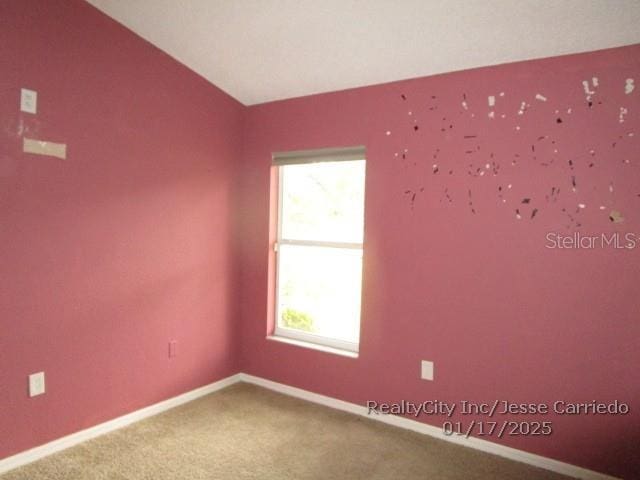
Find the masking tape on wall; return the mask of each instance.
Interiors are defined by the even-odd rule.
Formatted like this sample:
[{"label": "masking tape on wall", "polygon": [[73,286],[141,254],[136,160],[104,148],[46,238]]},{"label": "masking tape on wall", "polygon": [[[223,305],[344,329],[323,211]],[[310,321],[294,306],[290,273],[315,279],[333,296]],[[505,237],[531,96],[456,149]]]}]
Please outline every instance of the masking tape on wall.
[{"label": "masking tape on wall", "polygon": [[56,157],[62,159],[66,159],[66,144],[57,143],[37,140],[27,138],[23,138],[23,152],[28,153]]}]

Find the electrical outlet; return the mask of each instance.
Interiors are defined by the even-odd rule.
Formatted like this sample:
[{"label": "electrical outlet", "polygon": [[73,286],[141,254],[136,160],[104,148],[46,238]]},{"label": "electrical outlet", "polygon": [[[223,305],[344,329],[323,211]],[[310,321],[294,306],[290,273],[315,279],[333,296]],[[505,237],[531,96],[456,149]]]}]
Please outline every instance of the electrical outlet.
[{"label": "electrical outlet", "polygon": [[168,352],[169,358],[173,358],[177,356],[177,341],[174,340],[169,342],[169,348]]},{"label": "electrical outlet", "polygon": [[45,393],[45,372],[39,372],[29,375],[29,396],[34,397]]},{"label": "electrical outlet", "polygon": [[421,378],[425,380],[428,380],[433,381],[434,379],[434,363],[431,361],[427,361],[423,360],[422,362],[421,360]]},{"label": "electrical outlet", "polygon": [[20,110],[27,113],[36,114],[37,112],[37,92],[33,90],[22,88],[21,91],[20,106]]}]

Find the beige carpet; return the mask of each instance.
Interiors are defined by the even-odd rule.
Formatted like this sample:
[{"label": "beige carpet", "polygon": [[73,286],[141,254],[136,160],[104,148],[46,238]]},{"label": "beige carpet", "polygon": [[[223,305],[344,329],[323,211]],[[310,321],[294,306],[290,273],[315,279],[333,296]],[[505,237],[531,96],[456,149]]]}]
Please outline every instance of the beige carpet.
[{"label": "beige carpet", "polygon": [[98,479],[165,480],[320,479],[379,480],[424,479],[445,480],[502,479],[527,480],[568,478],[563,476],[424,436],[385,425],[368,419],[319,406],[246,384],[238,384],[162,414],[56,454],[1,476],[0,480],[51,480]]}]

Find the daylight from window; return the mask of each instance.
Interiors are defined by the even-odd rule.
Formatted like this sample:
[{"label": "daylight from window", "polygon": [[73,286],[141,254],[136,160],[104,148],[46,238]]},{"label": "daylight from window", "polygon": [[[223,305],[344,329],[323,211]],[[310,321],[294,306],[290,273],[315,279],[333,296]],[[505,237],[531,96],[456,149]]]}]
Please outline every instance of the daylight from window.
[{"label": "daylight from window", "polygon": [[355,350],[359,341],[364,215],[365,160],[284,165],[280,167],[280,203],[277,288],[277,334],[300,338],[330,345],[335,341],[337,346]]}]

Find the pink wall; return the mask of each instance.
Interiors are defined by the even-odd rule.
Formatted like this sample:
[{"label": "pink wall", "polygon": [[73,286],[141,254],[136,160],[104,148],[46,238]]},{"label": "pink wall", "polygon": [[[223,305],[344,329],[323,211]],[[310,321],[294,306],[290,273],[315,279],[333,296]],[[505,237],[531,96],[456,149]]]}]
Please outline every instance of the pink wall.
[{"label": "pink wall", "polygon": [[[240,153],[242,105],[84,2],[72,0],[24,0],[0,2],[0,427],[0,458],[148,405],[237,372],[235,326],[237,300],[233,232],[235,193],[235,163]],[[67,161],[21,153],[22,136],[67,143]],[[35,89],[39,94],[39,110],[36,116],[17,111],[20,87]],[[27,398],[27,374],[42,370],[46,370],[47,395]],[[178,357],[168,359],[168,340],[178,341]]]},{"label": "pink wall", "polygon": [[[640,471],[635,447],[640,440],[638,365],[639,250],[553,250],[545,248],[547,234],[640,234],[640,46],[469,71],[262,105],[248,109],[83,2],[70,0],[0,2],[0,433],[1,458],[235,373],[239,370],[353,402],[412,400],[537,402],[615,400],[632,404],[627,416],[549,416],[555,430],[551,439],[538,437],[483,438],[623,477]],[[360,358],[351,359],[264,340],[268,321],[270,158],[271,151],[365,144],[368,151],[363,314]],[[21,153],[22,136],[67,143],[67,161]],[[48,394],[30,400],[26,394],[26,375],[42,370],[46,370]],[[39,91],[39,113],[35,116],[16,111],[21,86]],[[435,360],[436,382],[419,381],[419,360]],[[178,340],[178,358],[168,359],[167,341]],[[626,217],[623,223],[612,223],[608,217],[614,209]],[[637,90],[625,95],[625,79],[634,77]],[[497,97],[492,119],[487,97]],[[443,417],[421,419],[439,427]],[[592,93],[589,107],[582,81]]]},{"label": "pink wall", "polygon": [[[243,233],[242,253],[241,369],[245,372],[353,402],[410,400],[547,402],[559,400],[579,402],[620,400],[632,406],[627,416],[582,416],[512,417],[553,421],[553,437],[484,437],[485,439],[607,473],[629,477],[640,470],[637,448],[640,438],[638,365],[640,244],[633,250],[577,250],[545,248],[547,233],[593,235],[618,233],[640,235],[640,45],[588,54],[506,65],[266,104],[250,108],[245,125],[242,201]],[[355,145],[367,145],[367,173],[364,282],[360,357],[352,359],[265,340],[268,307],[270,154],[274,151]],[[419,380],[419,360],[434,360],[436,381]],[[625,94],[626,78],[635,78],[636,91]],[[608,217],[614,209],[627,220],[613,224]],[[421,420],[441,427],[444,417],[425,417]],[[488,418],[455,415],[454,419],[466,422]],[[591,96],[591,107],[582,83],[585,79]],[[495,96],[496,106],[490,109],[487,97]],[[620,107],[629,110],[620,122]]]}]

